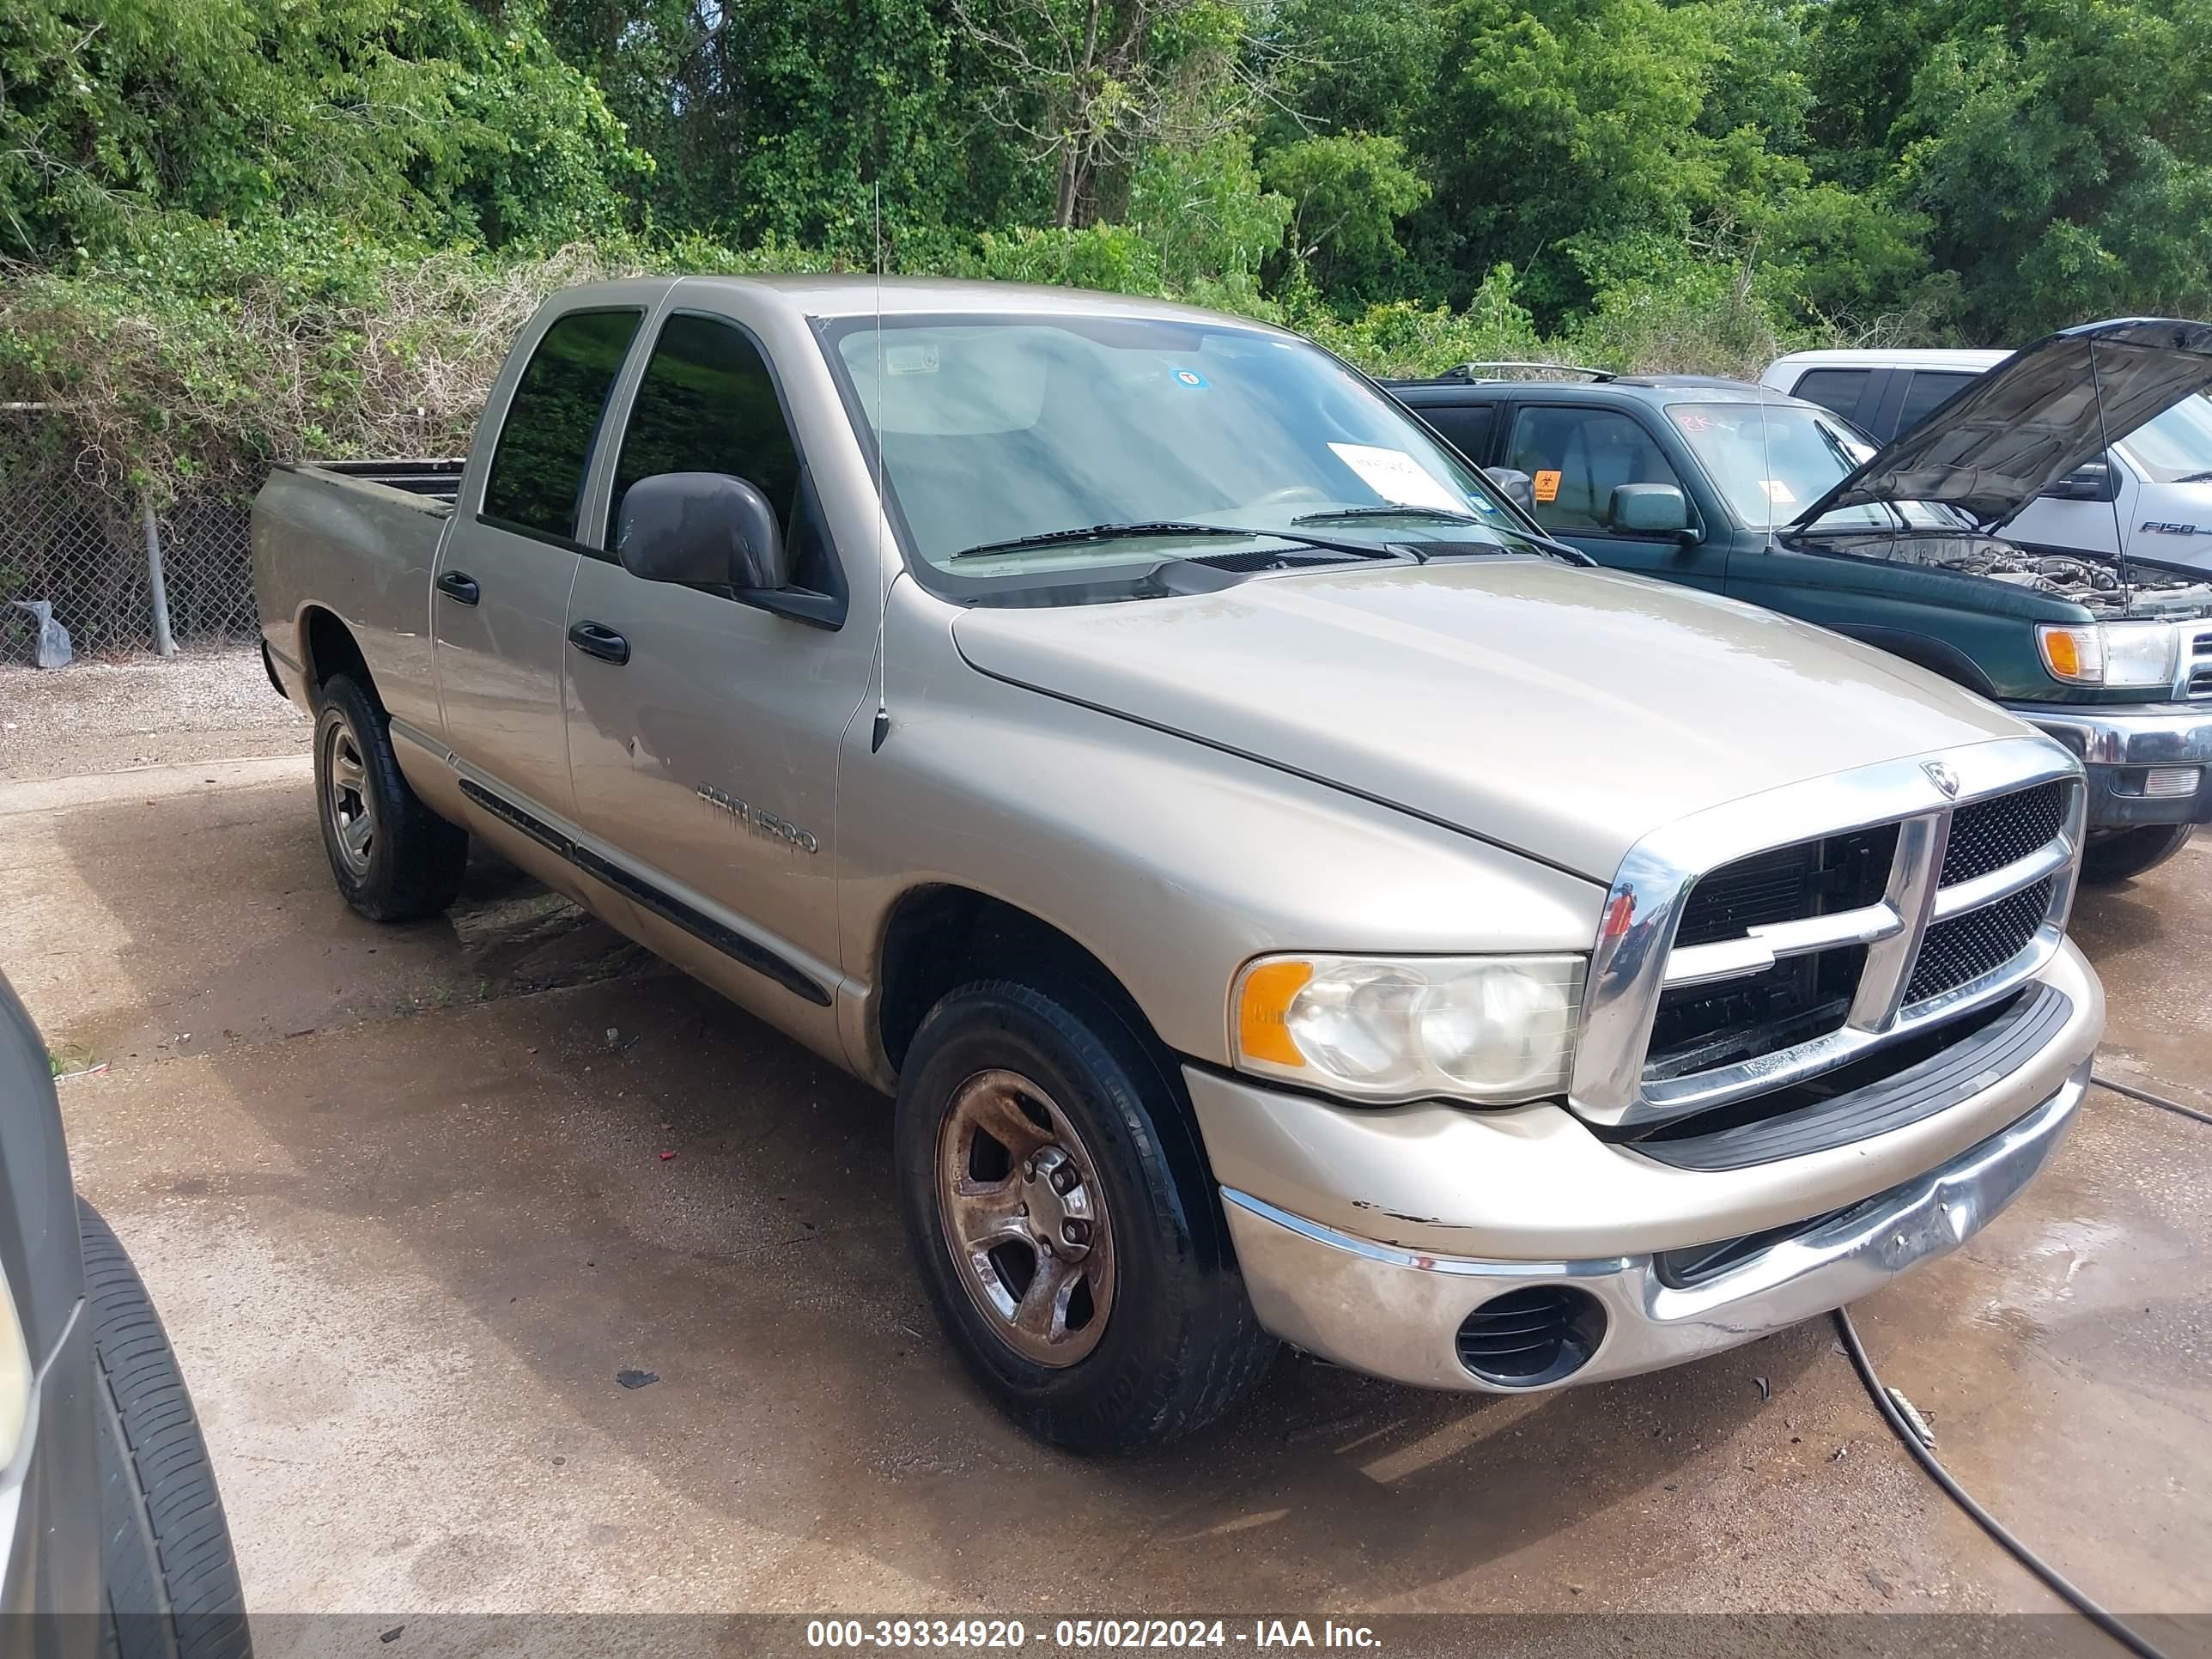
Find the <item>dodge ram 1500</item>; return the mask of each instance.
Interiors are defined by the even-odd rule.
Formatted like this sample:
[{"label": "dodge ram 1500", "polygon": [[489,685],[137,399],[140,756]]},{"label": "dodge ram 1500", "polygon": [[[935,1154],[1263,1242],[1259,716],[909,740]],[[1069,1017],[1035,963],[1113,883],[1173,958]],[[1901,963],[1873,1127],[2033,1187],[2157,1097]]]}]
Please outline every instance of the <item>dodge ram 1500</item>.
[{"label": "dodge ram 1500", "polygon": [[1441,1389],[1517,1392],[1640,1372],[1739,1344],[1853,1298],[1975,1234],[2048,1160],[2075,1116],[2104,1015],[2098,981],[2063,933],[2083,837],[2081,763],[1995,706],[1895,657],[1720,596],[1584,567],[1365,378],[1282,331],[1149,301],[986,283],[686,277],[617,282],[556,295],[516,343],[466,462],[277,470],[254,507],[256,587],[271,677],[315,717],[315,795],[337,885],[368,917],[421,918],[453,899],[472,836],[896,1101],[889,1139],[910,1247],[945,1331],[988,1393],[1034,1432],[1086,1449],[1156,1443],[1218,1415],[1255,1380],[1279,1340],[1379,1375]]}]

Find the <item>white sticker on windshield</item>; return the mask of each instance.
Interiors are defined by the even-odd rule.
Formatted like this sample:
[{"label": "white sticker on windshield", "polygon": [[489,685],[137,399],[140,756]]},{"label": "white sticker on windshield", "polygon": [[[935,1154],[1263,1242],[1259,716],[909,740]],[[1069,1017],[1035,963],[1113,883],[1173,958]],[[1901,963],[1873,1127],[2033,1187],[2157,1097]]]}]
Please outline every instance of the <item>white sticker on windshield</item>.
[{"label": "white sticker on windshield", "polygon": [[884,368],[887,374],[894,375],[937,373],[939,368],[939,348],[935,343],[892,343],[884,347]]},{"label": "white sticker on windshield", "polygon": [[1463,514],[1468,504],[1406,453],[1394,449],[1363,445],[1332,442],[1328,447],[1377,495],[1396,505],[1427,507]]},{"label": "white sticker on windshield", "polygon": [[1788,484],[1779,479],[1765,478],[1759,481],[1771,504],[1777,505],[1794,504],[1797,498]]}]

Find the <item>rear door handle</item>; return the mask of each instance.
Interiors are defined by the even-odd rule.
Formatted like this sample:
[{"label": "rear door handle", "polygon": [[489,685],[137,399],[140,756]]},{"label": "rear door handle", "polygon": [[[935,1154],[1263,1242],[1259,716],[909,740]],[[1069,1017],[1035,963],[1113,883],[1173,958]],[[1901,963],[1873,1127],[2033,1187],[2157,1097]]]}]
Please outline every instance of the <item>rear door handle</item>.
[{"label": "rear door handle", "polygon": [[626,664],[630,655],[629,641],[622,635],[596,622],[582,621],[573,625],[568,631],[568,639],[572,645],[586,654],[617,665]]},{"label": "rear door handle", "polygon": [[465,605],[474,606],[480,601],[481,590],[477,581],[464,573],[453,571],[441,574],[436,581],[436,586],[440,592]]}]

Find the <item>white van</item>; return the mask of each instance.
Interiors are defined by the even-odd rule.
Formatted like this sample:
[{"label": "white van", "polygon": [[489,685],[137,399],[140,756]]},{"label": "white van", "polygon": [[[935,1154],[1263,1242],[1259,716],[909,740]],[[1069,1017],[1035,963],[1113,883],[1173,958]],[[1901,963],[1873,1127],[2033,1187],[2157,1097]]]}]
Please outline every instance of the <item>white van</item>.
[{"label": "white van", "polygon": [[[2189,398],[2110,447],[2106,461],[2088,463],[2061,480],[2006,523],[2006,538],[2033,550],[2118,554],[2175,565],[2212,568],[2212,399],[2202,393]],[[1832,349],[1795,353],[1775,361],[1760,377],[1765,386],[1831,408],[1885,443],[1918,423],[1948,398],[2012,354],[1995,349]]]}]

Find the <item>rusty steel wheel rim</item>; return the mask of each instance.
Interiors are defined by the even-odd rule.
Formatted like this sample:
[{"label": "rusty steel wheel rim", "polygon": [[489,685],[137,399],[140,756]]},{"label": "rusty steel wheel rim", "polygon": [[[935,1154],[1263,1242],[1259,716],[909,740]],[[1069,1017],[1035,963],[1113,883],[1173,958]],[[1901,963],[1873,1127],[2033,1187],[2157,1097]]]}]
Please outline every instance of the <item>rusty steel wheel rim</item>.
[{"label": "rusty steel wheel rim", "polygon": [[374,823],[361,746],[349,719],[340,711],[325,731],[325,799],[339,854],[349,873],[357,879],[367,876],[374,835]]},{"label": "rusty steel wheel rim", "polygon": [[958,1087],[939,1124],[937,1162],[938,1205],[945,1243],[969,1298],[1001,1342],[1024,1358],[1053,1369],[1073,1365],[1091,1352],[1102,1337],[1112,1309],[1115,1274],[1110,1220],[1095,1162],[1065,1114],[1035,1082],[1009,1070],[988,1070],[972,1076]]}]

